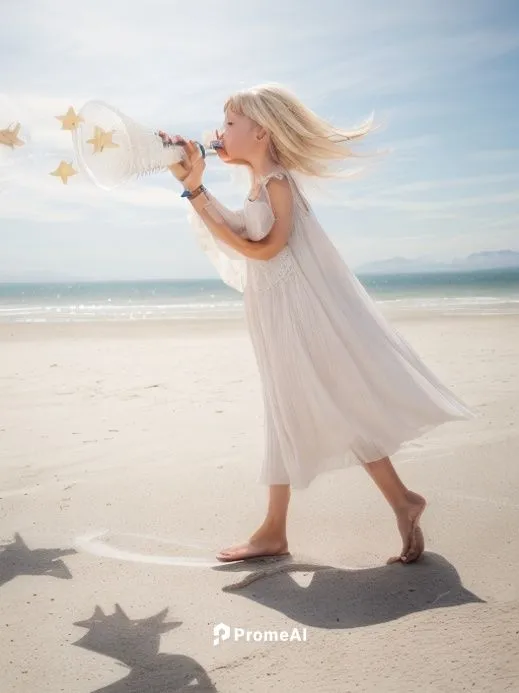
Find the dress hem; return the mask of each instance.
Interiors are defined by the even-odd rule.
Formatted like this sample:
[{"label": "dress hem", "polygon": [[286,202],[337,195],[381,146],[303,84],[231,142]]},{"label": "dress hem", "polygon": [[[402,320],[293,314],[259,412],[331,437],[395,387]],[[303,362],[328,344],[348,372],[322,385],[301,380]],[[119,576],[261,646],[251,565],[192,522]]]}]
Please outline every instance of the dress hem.
[{"label": "dress hem", "polygon": [[457,417],[451,417],[443,422],[426,424],[416,429],[414,434],[383,452],[376,459],[366,460],[361,459],[350,447],[343,452],[339,452],[324,458],[323,462],[337,460],[337,463],[327,466],[325,464],[311,475],[298,483],[288,482],[267,481],[261,472],[257,479],[257,483],[264,486],[279,485],[288,485],[295,490],[306,490],[316,478],[321,475],[327,473],[371,463],[396,454],[401,451],[404,446],[413,441],[424,436],[427,433],[447,423],[462,420],[470,420],[479,418],[480,414],[470,409],[470,415],[464,415]]}]

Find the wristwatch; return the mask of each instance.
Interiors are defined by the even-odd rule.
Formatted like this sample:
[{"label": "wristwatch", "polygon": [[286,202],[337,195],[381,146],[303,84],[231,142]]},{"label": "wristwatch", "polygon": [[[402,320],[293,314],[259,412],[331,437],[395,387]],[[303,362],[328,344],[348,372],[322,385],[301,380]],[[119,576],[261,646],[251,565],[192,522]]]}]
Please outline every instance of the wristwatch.
[{"label": "wristwatch", "polygon": [[192,199],[197,196],[203,192],[207,191],[206,190],[205,186],[202,184],[196,188],[192,191],[186,189],[182,192],[181,197],[184,198]]}]

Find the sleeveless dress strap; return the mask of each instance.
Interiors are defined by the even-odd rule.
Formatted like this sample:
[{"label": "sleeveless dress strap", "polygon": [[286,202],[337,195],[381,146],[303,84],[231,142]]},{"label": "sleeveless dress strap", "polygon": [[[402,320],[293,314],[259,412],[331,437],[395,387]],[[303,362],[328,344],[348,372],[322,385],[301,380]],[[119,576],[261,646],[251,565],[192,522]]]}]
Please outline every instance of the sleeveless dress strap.
[{"label": "sleeveless dress strap", "polygon": [[286,178],[290,185],[294,198],[294,203],[296,206],[302,213],[307,214],[310,210],[310,205],[308,201],[294,178],[288,170],[284,169],[278,169],[267,174],[259,179],[260,185],[260,189],[264,190],[268,198],[268,193],[266,189],[267,182],[273,178],[281,179]]},{"label": "sleeveless dress strap", "polygon": [[282,179],[287,176],[287,172],[283,170],[277,170],[279,171],[274,171],[261,177],[260,179],[260,183],[266,185],[267,182],[273,178]]}]

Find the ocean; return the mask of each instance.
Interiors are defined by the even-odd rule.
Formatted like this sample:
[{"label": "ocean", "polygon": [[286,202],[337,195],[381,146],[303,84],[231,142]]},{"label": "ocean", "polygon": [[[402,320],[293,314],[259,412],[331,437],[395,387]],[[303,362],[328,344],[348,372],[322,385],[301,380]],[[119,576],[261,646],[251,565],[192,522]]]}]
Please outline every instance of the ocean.
[{"label": "ocean", "polygon": [[[240,316],[243,306],[242,295],[215,279],[181,280],[33,283],[0,283],[0,322],[19,323],[37,323],[97,321],[218,319]],[[416,274],[356,275],[376,302],[391,310],[399,312],[423,310],[446,314],[500,314],[519,313],[519,268]]]}]

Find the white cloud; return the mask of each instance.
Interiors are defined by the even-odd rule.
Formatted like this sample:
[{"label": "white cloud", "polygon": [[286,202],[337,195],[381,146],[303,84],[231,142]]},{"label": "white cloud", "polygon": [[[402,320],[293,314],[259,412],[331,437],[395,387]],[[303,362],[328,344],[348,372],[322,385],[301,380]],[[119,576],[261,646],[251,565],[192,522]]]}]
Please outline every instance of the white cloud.
[{"label": "white cloud", "polygon": [[484,175],[486,174],[468,176],[457,178],[448,178],[441,180],[423,181],[413,182],[386,189],[383,194],[390,195],[423,192],[443,189],[448,190],[471,186],[489,186],[510,184],[517,189],[519,186],[519,173],[515,174],[504,173],[506,174]]},{"label": "white cloud", "polygon": [[[124,260],[137,271],[140,257],[156,257],[161,252],[155,235],[164,224],[185,224],[185,205],[175,181],[162,177],[136,182],[106,194],[78,176],[65,185],[47,174],[72,153],[70,134],[61,130],[55,116],[94,98],[104,99],[142,123],[196,137],[221,122],[224,97],[237,88],[269,80],[286,83],[316,110],[344,126],[357,122],[373,110],[385,127],[372,141],[379,148],[389,147],[393,152],[356,180],[315,190],[315,199],[333,235],[345,232],[345,218],[364,225],[382,253],[393,255],[417,233],[416,243],[433,248],[435,228],[444,238],[446,229],[487,219],[487,246],[493,247],[496,229],[506,234],[519,210],[515,164],[519,156],[517,137],[510,128],[501,127],[498,112],[489,125],[480,119],[477,103],[485,103],[487,85],[499,87],[496,74],[501,57],[512,55],[519,48],[519,30],[505,16],[497,17],[490,0],[472,0],[469,23],[465,6],[447,1],[371,0],[363,5],[353,1],[263,0],[260,6],[235,0],[202,1],[191,7],[184,2],[96,0],[74,6],[64,0],[43,0],[37,3],[9,3],[3,11],[0,29],[0,55],[10,66],[2,86],[16,102],[31,136],[32,160],[0,161],[0,200],[1,256],[15,240],[9,224],[16,220],[16,235],[31,234],[40,222],[92,225],[97,234],[123,225],[132,238],[133,258]],[[225,203],[240,201],[226,171],[210,162],[208,182]],[[194,272],[205,266],[205,260],[196,261],[188,239],[173,260],[173,271],[186,272],[186,256]],[[479,152],[470,141],[470,127],[497,134]],[[38,248],[59,266],[64,261],[59,247]],[[455,235],[448,248],[468,243]],[[503,220],[494,217],[506,206]],[[30,259],[30,243],[24,251]]]},{"label": "white cloud", "polygon": [[397,198],[383,197],[356,198],[345,201],[342,205],[355,209],[363,209],[372,207],[390,210],[396,210],[410,212],[430,213],[467,208],[506,204],[519,202],[519,191],[495,194],[493,195],[480,195],[472,197],[462,197],[451,200],[445,200],[438,202],[428,201],[424,200],[420,201],[411,201]]}]

